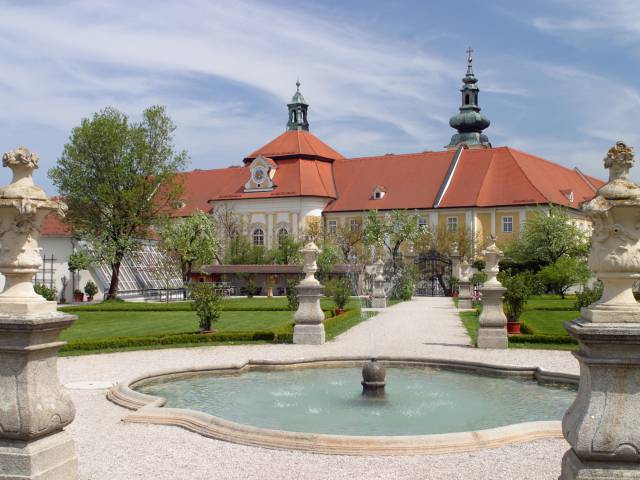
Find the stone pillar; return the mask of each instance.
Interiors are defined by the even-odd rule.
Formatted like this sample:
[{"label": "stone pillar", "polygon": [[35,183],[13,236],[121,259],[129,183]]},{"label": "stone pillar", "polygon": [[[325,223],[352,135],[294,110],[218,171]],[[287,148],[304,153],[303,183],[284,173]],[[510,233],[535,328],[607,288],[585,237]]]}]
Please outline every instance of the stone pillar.
[{"label": "stone pillar", "polygon": [[316,345],[325,343],[324,314],[320,305],[320,299],[323,293],[324,288],[315,277],[314,275],[317,270],[317,260],[320,250],[312,241],[304,246],[302,250],[303,260],[303,271],[306,276],[296,287],[299,299],[299,306],[294,316],[295,322],[293,341],[296,344],[309,344]]},{"label": "stone pillar", "polygon": [[502,298],[506,290],[497,279],[496,277],[499,272],[499,260],[503,256],[503,252],[499,250],[495,243],[495,237],[491,236],[489,247],[482,252],[485,257],[487,278],[481,290],[483,308],[479,320],[479,327],[477,343],[478,348],[488,348],[505,349],[508,345],[508,339],[506,327],[507,320],[503,310]]},{"label": "stone pillar", "polygon": [[384,288],[384,279],[383,274],[384,268],[384,264],[383,259],[379,258],[376,263],[376,275],[373,282],[372,301],[372,308],[386,308],[386,294]]},{"label": "stone pillar", "polygon": [[467,260],[463,259],[461,263],[461,274],[459,286],[458,303],[458,309],[472,309],[472,298],[473,288],[470,280],[471,270],[471,266]]},{"label": "stone pillar", "polygon": [[[450,256],[452,263],[452,270],[451,274],[452,278],[456,278],[459,282],[461,278],[461,266],[460,259],[461,261],[461,256],[458,251],[458,246],[456,242],[453,242],[451,251]],[[451,293],[453,296],[453,288]]]},{"label": "stone pillar", "polygon": [[561,480],[640,479],[640,304],[633,298],[632,284],[640,278],[640,187],[627,179],[628,172],[633,164],[633,149],[619,141],[608,153],[603,163],[610,171],[609,182],[599,189],[596,197],[583,205],[583,210],[593,223],[593,233],[589,265],[604,285],[603,298],[581,310],[580,319],[565,323],[566,330],[579,342],[580,350],[575,355],[580,364],[580,383],[576,400],[564,415],[563,432],[571,447],[563,457]]},{"label": "stone pillar", "polygon": [[49,200],[43,190],[32,183],[32,171],[38,167],[38,156],[24,147],[3,155],[3,166],[12,168],[13,174],[12,184],[0,188],[0,272],[5,275],[5,285],[0,297],[0,480],[73,480],[78,478],[76,453],[72,439],[63,429],[73,421],[75,413],[74,406],[59,382],[57,374],[57,352],[64,343],[58,339],[59,332],[70,325],[76,317],[57,312],[56,303],[47,301],[33,290],[32,278],[41,266],[41,255],[38,243],[42,222],[49,213],[56,211],[63,213],[64,207],[61,203]]}]

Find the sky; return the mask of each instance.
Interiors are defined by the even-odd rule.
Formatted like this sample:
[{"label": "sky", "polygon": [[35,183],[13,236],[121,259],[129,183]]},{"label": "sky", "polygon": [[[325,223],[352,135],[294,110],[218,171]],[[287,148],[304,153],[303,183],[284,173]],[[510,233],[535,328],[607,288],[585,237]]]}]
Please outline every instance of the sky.
[{"label": "sky", "polygon": [[[73,128],[105,106],[114,106],[136,121],[147,106],[163,104],[176,124],[176,148],[187,150],[191,158],[189,169],[221,168],[240,164],[243,158],[284,131],[287,119],[286,103],[292,98],[297,78],[309,106],[310,131],[347,157],[441,150],[454,132],[447,122],[459,109],[461,78],[466,71],[466,48],[472,47],[482,110],[492,122],[485,132],[494,146],[507,145],[604,179],[602,160],[608,149],[619,139],[639,148],[640,142],[640,0],[520,0],[398,1],[344,0],[208,1],[204,0],[160,1],[73,0],[17,1],[0,0],[0,151],[26,146],[40,154],[40,167],[34,178],[51,194],[56,192],[46,173],[56,163]],[[9,183],[10,171],[1,169],[0,184]],[[640,167],[631,176],[640,181]]]}]

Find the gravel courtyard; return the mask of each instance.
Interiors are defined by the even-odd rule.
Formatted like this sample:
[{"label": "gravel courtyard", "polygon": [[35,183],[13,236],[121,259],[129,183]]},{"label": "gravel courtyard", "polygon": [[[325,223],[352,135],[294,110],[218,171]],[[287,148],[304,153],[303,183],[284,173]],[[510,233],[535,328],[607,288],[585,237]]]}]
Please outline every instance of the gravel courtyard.
[{"label": "gravel courtyard", "polygon": [[[464,453],[394,457],[356,457],[308,454],[242,446],[210,439],[176,427],[121,423],[120,419],[129,412],[106,400],[106,390],[88,390],[70,389],[70,393],[76,405],[78,417],[68,430],[76,439],[82,480],[102,480],[155,479],[160,480],[189,479],[258,479],[262,480],[341,479],[556,479],[559,475],[561,458],[568,445],[562,440],[542,440],[500,448]],[[578,373],[578,363],[569,352],[542,350],[479,350],[470,348],[466,334],[450,298],[419,298],[392,307],[353,328],[333,341],[321,346],[261,345],[157,350],[59,358],[60,382],[106,381],[113,382],[132,376],[167,368],[180,369],[195,365],[225,365],[254,360],[285,360],[346,355],[375,355],[408,356],[480,361],[505,365],[536,366],[559,372]]]}]

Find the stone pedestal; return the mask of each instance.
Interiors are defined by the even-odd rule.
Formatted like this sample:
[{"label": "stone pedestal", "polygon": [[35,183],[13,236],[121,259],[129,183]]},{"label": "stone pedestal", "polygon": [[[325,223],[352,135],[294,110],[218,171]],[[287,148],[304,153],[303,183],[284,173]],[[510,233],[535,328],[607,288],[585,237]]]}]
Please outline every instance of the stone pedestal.
[{"label": "stone pedestal", "polygon": [[472,286],[471,282],[467,281],[460,281],[459,285],[458,304],[458,309],[472,309]]},{"label": "stone pedestal", "polygon": [[640,479],[640,306],[633,297],[632,284],[640,278],[640,188],[628,180],[627,173],[633,162],[633,150],[619,141],[607,154],[604,166],[610,169],[610,182],[599,189],[597,197],[583,205],[583,210],[592,221],[594,226],[589,264],[604,286],[602,298],[581,311],[580,319],[564,324],[570,334],[579,342],[580,350],[575,355],[580,364],[580,383],[576,399],[565,415],[562,423],[564,436],[572,448],[563,455],[561,480],[596,480]]},{"label": "stone pedestal", "polygon": [[373,281],[372,297],[372,302],[371,304],[372,308],[386,308],[387,304],[386,298],[386,294],[384,288],[384,275],[383,277],[384,264],[383,260],[379,258],[375,265],[376,265],[376,275]]},{"label": "stone pedestal", "polygon": [[506,327],[507,319],[503,310],[502,299],[506,290],[499,282],[496,277],[499,271],[498,263],[503,254],[497,247],[495,243],[495,238],[491,238],[491,244],[483,253],[485,257],[487,278],[481,290],[482,294],[482,302],[483,308],[479,318],[479,326],[477,344],[477,348],[485,348],[504,349],[508,347],[508,339]]},{"label": "stone pedestal", "polygon": [[316,261],[320,251],[312,241],[302,249],[303,259],[303,272],[307,275],[296,287],[299,300],[299,306],[294,317],[295,322],[293,340],[294,344],[309,344],[316,345],[325,343],[324,314],[320,305],[320,299],[323,293],[324,288],[317,280],[314,275],[317,270],[317,266]]},{"label": "stone pedestal", "polygon": [[57,352],[64,343],[58,339],[59,332],[69,326],[76,317],[57,312],[55,302],[48,302],[34,291],[31,279],[41,265],[40,250],[37,243],[42,222],[46,215],[62,207],[58,202],[50,201],[42,190],[33,184],[31,173],[37,166],[38,157],[23,148],[4,154],[3,164],[12,168],[14,176],[11,184],[0,189],[0,271],[7,278],[4,289],[0,296],[0,480],[77,480],[77,461],[73,442],[63,428],[73,421],[75,413],[74,406],[59,382],[57,374]]}]

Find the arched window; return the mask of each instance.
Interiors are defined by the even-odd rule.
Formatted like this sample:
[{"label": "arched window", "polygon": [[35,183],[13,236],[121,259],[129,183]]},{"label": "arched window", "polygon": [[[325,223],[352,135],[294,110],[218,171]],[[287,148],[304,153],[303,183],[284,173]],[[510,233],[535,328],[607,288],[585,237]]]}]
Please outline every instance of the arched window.
[{"label": "arched window", "polygon": [[279,245],[282,245],[286,240],[289,234],[289,233],[286,227],[281,227],[278,231],[277,236],[277,240]]},{"label": "arched window", "polygon": [[253,241],[254,245],[259,246],[263,246],[264,244],[264,231],[260,228],[256,228],[253,232]]},{"label": "arched window", "polygon": [[465,97],[465,105],[468,105],[470,102],[470,98],[469,94],[466,94]]}]

